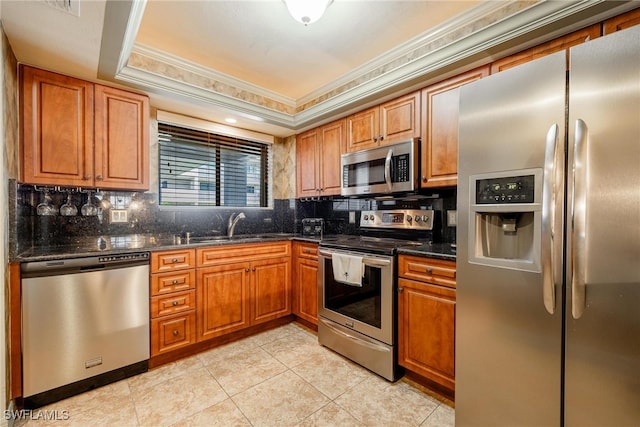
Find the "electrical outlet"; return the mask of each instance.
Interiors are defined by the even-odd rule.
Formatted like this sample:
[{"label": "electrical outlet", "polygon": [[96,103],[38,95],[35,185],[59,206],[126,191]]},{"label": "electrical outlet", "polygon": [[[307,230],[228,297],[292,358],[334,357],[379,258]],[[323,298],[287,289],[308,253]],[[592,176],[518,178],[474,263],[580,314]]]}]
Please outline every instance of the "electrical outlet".
[{"label": "electrical outlet", "polygon": [[447,213],[447,226],[452,227],[456,227],[457,225],[457,211],[455,210],[448,210]]},{"label": "electrical outlet", "polygon": [[110,212],[110,222],[113,223],[126,223],[128,220],[128,211],[125,209],[112,209]]}]

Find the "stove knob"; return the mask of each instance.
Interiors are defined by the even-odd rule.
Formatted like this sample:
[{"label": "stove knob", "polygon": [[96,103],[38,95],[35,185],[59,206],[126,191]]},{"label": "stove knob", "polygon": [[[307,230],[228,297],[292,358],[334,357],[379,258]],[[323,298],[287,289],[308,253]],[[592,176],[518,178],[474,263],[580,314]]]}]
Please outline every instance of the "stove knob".
[{"label": "stove knob", "polygon": [[411,223],[413,218],[412,217],[411,215],[406,215],[406,221],[410,223]]},{"label": "stove knob", "polygon": [[428,222],[429,220],[429,216],[427,215],[423,215],[422,219],[424,223],[425,222]]},{"label": "stove knob", "polygon": [[421,217],[419,215],[415,215],[414,220],[415,218],[415,222],[419,222],[421,221]]},{"label": "stove knob", "polygon": [[364,219],[366,222],[369,218],[368,215],[364,215]]}]

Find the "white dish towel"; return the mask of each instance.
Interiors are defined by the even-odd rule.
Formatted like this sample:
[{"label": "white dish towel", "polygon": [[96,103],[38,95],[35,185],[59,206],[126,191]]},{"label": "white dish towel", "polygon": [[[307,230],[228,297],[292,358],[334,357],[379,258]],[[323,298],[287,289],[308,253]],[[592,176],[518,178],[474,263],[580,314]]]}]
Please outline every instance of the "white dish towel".
[{"label": "white dish towel", "polygon": [[339,282],[362,287],[362,278],[364,275],[364,270],[363,257],[351,255],[332,253],[332,264],[334,276],[334,279]]}]

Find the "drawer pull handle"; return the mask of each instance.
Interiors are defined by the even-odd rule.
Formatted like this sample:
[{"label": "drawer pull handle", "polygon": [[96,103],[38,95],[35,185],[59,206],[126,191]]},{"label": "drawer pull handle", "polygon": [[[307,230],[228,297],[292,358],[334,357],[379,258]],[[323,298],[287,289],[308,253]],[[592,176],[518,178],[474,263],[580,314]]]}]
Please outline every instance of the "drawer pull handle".
[{"label": "drawer pull handle", "polygon": [[172,285],[173,283],[174,285],[178,283],[178,281],[179,280],[175,279],[172,281]]},{"label": "drawer pull handle", "polygon": [[178,259],[177,258],[173,258],[172,261],[173,263],[177,263],[178,261]]},{"label": "drawer pull handle", "polygon": [[176,300],[174,300],[172,303],[173,306],[176,306],[180,303]]},{"label": "drawer pull handle", "polygon": [[426,270],[427,274],[432,274],[433,271],[432,268],[427,268]]},{"label": "drawer pull handle", "polygon": [[174,330],[173,333],[174,336],[178,336],[179,334],[178,330]]}]

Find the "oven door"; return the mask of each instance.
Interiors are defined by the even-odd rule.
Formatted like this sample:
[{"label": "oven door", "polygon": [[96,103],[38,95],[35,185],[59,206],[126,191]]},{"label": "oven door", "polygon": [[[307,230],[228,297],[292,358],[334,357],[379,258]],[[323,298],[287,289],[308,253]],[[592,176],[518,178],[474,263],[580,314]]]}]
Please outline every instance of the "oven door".
[{"label": "oven door", "polygon": [[[319,251],[319,267],[318,282],[319,315],[360,333],[390,345],[394,345],[394,257],[322,248]],[[334,280],[332,257],[333,253],[341,253],[363,257],[363,262],[365,269],[362,281],[362,286],[352,285]]]}]

